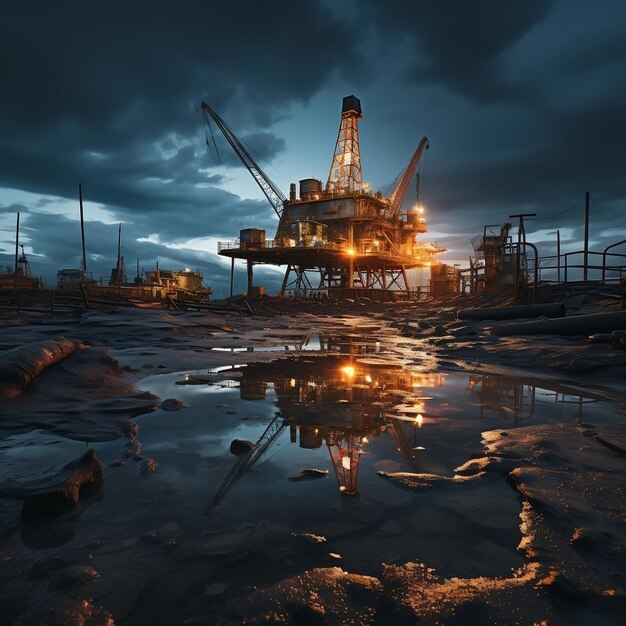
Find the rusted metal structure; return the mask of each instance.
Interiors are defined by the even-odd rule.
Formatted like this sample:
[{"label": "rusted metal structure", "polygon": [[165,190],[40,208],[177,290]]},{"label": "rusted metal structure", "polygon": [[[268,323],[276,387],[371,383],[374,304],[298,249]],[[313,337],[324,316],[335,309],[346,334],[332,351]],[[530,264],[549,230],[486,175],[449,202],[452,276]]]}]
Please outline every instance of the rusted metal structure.
[{"label": "rusted metal structure", "polygon": [[247,260],[249,294],[259,290],[253,286],[253,265],[260,264],[287,266],[279,294],[310,295],[319,293],[339,297],[354,297],[361,295],[380,300],[391,299],[394,292],[409,296],[410,288],[407,270],[428,267],[436,262],[436,256],[446,250],[432,242],[417,241],[416,237],[428,231],[422,207],[418,205],[403,211],[403,203],[420,161],[428,146],[428,138],[422,138],[408,165],[399,177],[391,195],[385,198],[380,192],[373,193],[363,181],[357,121],[362,118],[361,103],[354,95],[343,98],[340,126],[326,186],[316,178],[300,179],[298,192],[292,182],[288,199],[260,168],[232,130],[204,101],[201,106],[209,130],[211,119],[218,126],[266,196],[280,220],[274,239],[266,239],[264,230],[251,228],[241,230],[239,240],[232,242],[218,242],[218,253],[223,256]]}]

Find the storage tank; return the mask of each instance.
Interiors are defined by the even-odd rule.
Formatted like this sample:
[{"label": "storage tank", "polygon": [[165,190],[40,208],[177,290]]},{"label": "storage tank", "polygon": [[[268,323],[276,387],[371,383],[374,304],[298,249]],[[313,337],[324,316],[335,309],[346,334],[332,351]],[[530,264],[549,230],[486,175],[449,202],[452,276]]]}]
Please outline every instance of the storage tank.
[{"label": "storage tank", "polygon": [[300,190],[300,200],[309,200],[314,199],[314,196],[321,194],[322,190],[322,183],[320,180],[313,178],[306,179],[299,180]]},{"label": "storage tank", "polygon": [[240,229],[240,244],[242,248],[262,248],[265,244],[265,229],[248,228],[248,229]]}]

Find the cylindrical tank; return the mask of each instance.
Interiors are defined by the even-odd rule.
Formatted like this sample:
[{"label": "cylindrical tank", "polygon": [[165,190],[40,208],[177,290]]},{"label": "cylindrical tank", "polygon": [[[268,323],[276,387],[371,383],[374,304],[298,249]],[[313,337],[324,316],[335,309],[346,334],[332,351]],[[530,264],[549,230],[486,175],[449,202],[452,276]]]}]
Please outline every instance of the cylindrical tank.
[{"label": "cylindrical tank", "polygon": [[299,180],[300,190],[300,196],[301,200],[309,200],[314,199],[314,196],[321,194],[322,190],[322,183],[320,180],[313,178],[306,179]]}]

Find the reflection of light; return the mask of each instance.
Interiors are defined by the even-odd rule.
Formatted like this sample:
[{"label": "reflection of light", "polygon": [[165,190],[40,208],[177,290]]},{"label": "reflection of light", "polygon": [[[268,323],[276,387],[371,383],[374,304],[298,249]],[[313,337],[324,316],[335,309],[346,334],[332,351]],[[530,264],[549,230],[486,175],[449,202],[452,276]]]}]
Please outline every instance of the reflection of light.
[{"label": "reflection of light", "polygon": [[350,378],[354,377],[355,371],[354,367],[352,366],[345,366],[341,368],[342,372],[348,377]]},{"label": "reflection of light", "polygon": [[343,457],[342,458],[342,467],[347,470],[349,470],[351,466],[351,461],[350,457],[345,456]]},{"label": "reflection of light", "polygon": [[296,380],[292,378],[291,380],[290,378],[290,387],[293,388],[296,386]]},{"label": "reflection of light", "polygon": [[418,414],[415,419],[415,423],[419,426],[417,427],[421,427],[423,423],[423,416],[420,414]]},{"label": "reflection of light", "polygon": [[371,383],[372,381],[372,379],[370,375],[368,373],[365,377],[365,380],[367,383]]}]

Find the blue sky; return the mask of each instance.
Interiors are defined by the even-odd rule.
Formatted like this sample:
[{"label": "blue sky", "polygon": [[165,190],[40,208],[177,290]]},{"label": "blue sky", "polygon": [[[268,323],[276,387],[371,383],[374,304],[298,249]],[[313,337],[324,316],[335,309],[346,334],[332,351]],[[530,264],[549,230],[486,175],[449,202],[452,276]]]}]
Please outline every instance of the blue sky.
[{"label": "blue sky", "polygon": [[[311,176],[326,180],[337,131],[342,97],[353,93],[361,99],[364,115],[360,128],[364,179],[377,190],[390,184],[407,163],[422,135],[428,135],[431,147],[422,169],[422,192],[429,222],[429,237],[450,250],[442,260],[466,264],[471,251],[469,240],[487,224],[506,222],[510,213],[535,212],[541,220],[527,223],[530,236],[546,254],[554,253],[555,229],[559,227],[564,250],[581,248],[584,191],[592,192],[591,243],[596,251],[626,237],[624,221],[626,124],[622,123],[626,99],[626,4],[616,1],[438,1],[253,2],[245,0],[232,7],[195,2],[135,2],[128,6],[94,6],[78,2],[11,5],[0,25],[0,66],[6,93],[0,106],[0,265],[12,265],[15,212],[21,211],[22,237],[34,273],[53,285],[57,269],[80,265],[77,187],[81,180],[86,201],[88,266],[95,276],[108,276],[115,261],[118,222],[123,222],[123,254],[131,274],[139,257],[141,267],[199,268],[219,296],[227,293],[229,261],[216,256],[216,241],[235,239],[241,227],[275,228],[274,212],[227,145],[218,137],[221,161],[207,151],[197,103],[206,99],[256,152],[265,169],[287,195],[289,183]],[[256,271],[270,291],[278,284],[274,269]],[[243,269],[235,289],[244,289]]]}]

